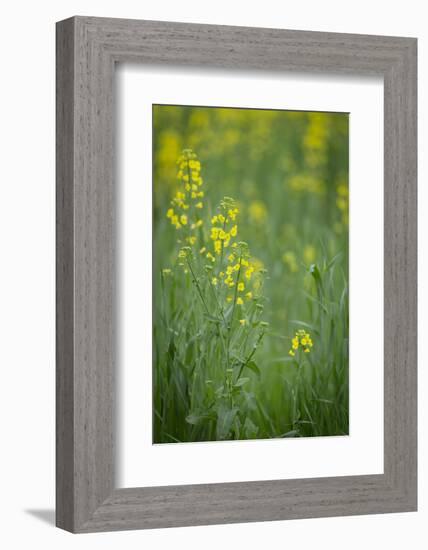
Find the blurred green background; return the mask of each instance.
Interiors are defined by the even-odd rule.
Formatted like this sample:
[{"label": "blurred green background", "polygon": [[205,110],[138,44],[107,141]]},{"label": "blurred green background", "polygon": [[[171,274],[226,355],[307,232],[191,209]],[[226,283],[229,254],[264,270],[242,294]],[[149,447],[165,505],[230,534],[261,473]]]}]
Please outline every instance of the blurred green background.
[{"label": "blurred green background", "polygon": [[[153,105],[154,258],[154,278],[164,268],[174,264],[177,253],[175,232],[165,215],[177,187],[177,160],[183,148],[193,148],[201,161],[205,195],[204,203],[209,212],[225,196],[233,197],[239,204],[239,235],[250,245],[251,253],[268,271],[264,291],[266,297],[264,319],[270,323],[270,329],[258,354],[258,362],[264,372],[260,396],[277,421],[279,432],[294,422],[283,406],[285,385],[292,391],[294,368],[287,357],[291,339],[298,328],[309,327],[314,335],[313,367],[319,376],[316,399],[333,404],[341,419],[335,426],[332,414],[325,429],[310,430],[302,427],[302,434],[311,435],[347,433],[348,395],[348,329],[347,306],[348,256],[348,175],[349,116],[345,113],[301,112],[273,110]],[[319,286],[314,275],[314,265],[319,273]],[[155,312],[159,289],[155,284]],[[302,411],[298,418],[309,416]]]}]

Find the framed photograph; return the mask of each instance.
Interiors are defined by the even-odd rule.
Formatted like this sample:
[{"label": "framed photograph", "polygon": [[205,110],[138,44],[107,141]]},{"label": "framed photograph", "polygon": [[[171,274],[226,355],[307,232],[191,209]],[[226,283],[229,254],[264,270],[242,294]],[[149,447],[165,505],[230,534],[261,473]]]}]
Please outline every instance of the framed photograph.
[{"label": "framed photograph", "polygon": [[347,515],[415,511],[417,506],[416,267],[416,168],[417,162],[416,39],[406,38],[79,17],[57,23],[57,526],[75,533]]}]

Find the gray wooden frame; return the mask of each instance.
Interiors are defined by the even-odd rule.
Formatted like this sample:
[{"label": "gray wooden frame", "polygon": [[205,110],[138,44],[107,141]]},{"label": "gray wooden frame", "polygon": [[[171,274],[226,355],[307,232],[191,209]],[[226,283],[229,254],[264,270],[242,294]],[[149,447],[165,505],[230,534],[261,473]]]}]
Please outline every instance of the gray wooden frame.
[{"label": "gray wooden frame", "polygon": [[[413,511],[417,508],[416,267],[416,183],[417,145],[416,113],[417,68],[416,39],[408,38],[327,33],[81,17],[76,17],[57,23],[57,447],[57,526],[73,532],[84,532],[288,519],[293,518]],[[340,74],[381,75],[384,79],[384,219],[385,223],[384,318],[384,474],[378,475],[164,487],[116,489],[114,485],[115,450],[114,415],[115,313],[114,309],[115,269],[114,260],[115,244],[114,133],[113,122],[115,62],[213,67],[257,71],[335,72]]]}]

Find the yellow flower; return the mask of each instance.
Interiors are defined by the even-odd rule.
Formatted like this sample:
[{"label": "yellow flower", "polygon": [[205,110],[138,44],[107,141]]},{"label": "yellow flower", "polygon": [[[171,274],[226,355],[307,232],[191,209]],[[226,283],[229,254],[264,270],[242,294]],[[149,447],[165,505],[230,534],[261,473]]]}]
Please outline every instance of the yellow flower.
[{"label": "yellow flower", "polygon": [[222,249],[222,242],[220,240],[216,240],[214,243],[214,249],[217,254],[220,254]]},{"label": "yellow flower", "polygon": [[215,262],[215,258],[209,251],[206,255],[206,258],[212,261],[213,262]]},{"label": "yellow flower", "polygon": [[228,301],[226,302],[230,302],[234,299],[233,298],[232,296],[227,296],[226,300]]},{"label": "yellow flower", "polygon": [[201,253],[199,254],[204,254],[206,250],[206,247],[202,247],[199,252]]},{"label": "yellow flower", "polygon": [[171,223],[177,228],[175,229],[179,229],[181,226],[179,219],[177,215],[173,215],[171,218]]},{"label": "yellow flower", "polygon": [[240,319],[239,321],[242,327],[243,326],[246,324],[246,319]]},{"label": "yellow flower", "polygon": [[244,291],[245,287],[245,286],[243,282],[239,282],[241,283],[238,283],[238,287],[237,287],[240,292]]},{"label": "yellow flower", "polygon": [[245,277],[249,280],[250,280],[253,272],[254,272],[254,268],[253,266],[249,266],[246,270],[245,273]]},{"label": "yellow flower", "polygon": [[225,221],[225,217],[221,214],[218,215],[218,220],[220,223],[224,223]]},{"label": "yellow flower", "polygon": [[241,297],[238,297],[236,302],[238,306],[239,305],[243,305],[244,302],[243,301]]},{"label": "yellow flower", "polygon": [[303,329],[299,329],[295,334],[296,335],[292,338],[291,345],[292,343],[289,353],[292,356],[294,356],[296,351],[300,348],[302,349],[304,353],[309,353],[313,345],[311,337],[309,333]]},{"label": "yellow flower", "polygon": [[228,212],[228,217],[233,221],[235,221],[236,217],[239,212],[238,208],[233,208],[235,209],[229,209]]},{"label": "yellow flower", "polygon": [[194,236],[189,236],[191,237],[187,237],[186,240],[190,245],[194,245],[196,241],[196,237]]},{"label": "yellow flower", "polygon": [[230,233],[230,234],[233,238],[234,237],[237,235],[237,225],[235,225],[231,228]]},{"label": "yellow flower", "polygon": [[189,163],[189,168],[191,168],[193,170],[199,171],[201,166],[199,161],[197,160],[190,160]]},{"label": "yellow flower", "polygon": [[213,240],[217,240],[218,238],[220,229],[216,227],[212,227],[211,230],[211,239]]},{"label": "yellow flower", "polygon": [[213,225],[217,223],[218,221],[218,216],[213,216],[211,220],[211,222]]},{"label": "yellow flower", "polygon": [[230,255],[229,253],[228,260],[230,262],[234,262],[235,258],[234,254],[232,252]]},{"label": "yellow flower", "polygon": [[245,296],[246,296],[247,299],[252,299],[253,295],[251,291],[247,292]]},{"label": "yellow flower", "polygon": [[224,281],[227,286],[232,287],[234,286],[234,282],[232,277],[230,275],[226,277]]},{"label": "yellow flower", "polygon": [[182,216],[181,214],[180,221],[182,225],[186,225],[188,220],[187,215],[183,214]]},{"label": "yellow flower", "polygon": [[216,286],[218,282],[218,281],[217,277],[213,277],[211,281],[214,286]]},{"label": "yellow flower", "polygon": [[171,208],[169,208],[167,212],[167,218],[172,218],[172,217],[174,214],[174,210]]},{"label": "yellow flower", "polygon": [[198,202],[195,206],[196,208],[201,209],[203,208],[203,204],[202,202]]}]

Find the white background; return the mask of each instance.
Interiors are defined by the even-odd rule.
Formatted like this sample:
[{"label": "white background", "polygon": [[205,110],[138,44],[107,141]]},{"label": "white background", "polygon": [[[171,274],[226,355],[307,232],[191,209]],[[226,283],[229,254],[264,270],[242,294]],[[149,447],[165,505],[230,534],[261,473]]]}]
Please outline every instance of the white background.
[{"label": "white background", "polygon": [[[119,419],[119,463],[117,485],[127,487],[187,484],[383,473],[383,81],[379,78],[297,75],[282,76],[227,73],[179,69],[171,76],[171,69],[132,66],[123,66],[117,71],[118,109],[118,183],[121,208],[118,217],[120,231],[119,252],[119,348],[118,365],[120,394],[118,399]],[[152,381],[151,316],[141,316],[141,311],[151,311],[152,288],[151,241],[151,202],[146,199],[152,176],[152,131],[151,120],[153,103],[251,107],[346,112],[350,114],[350,436],[209,443],[153,445],[151,429],[140,429],[152,425]],[[366,337],[370,318],[370,339]]]},{"label": "white background", "polygon": [[[427,51],[428,35],[424,3],[417,0],[402,2],[360,0],[346,3],[339,1],[274,2],[251,3],[246,0],[206,2],[181,0],[136,2],[129,0],[84,0],[24,2],[17,0],[3,5],[0,39],[2,43],[1,130],[2,141],[0,219],[1,281],[0,288],[1,328],[0,362],[2,375],[0,406],[1,432],[1,521],[0,540],[4,548],[82,549],[145,548],[210,549],[240,545],[245,548],[276,547],[350,549],[386,547],[390,550],[404,548],[421,549],[426,547],[427,502],[428,490],[426,467],[428,460],[427,433],[428,403],[424,397],[428,391],[427,352],[421,345],[419,388],[421,398],[419,410],[420,500],[418,513],[251,524],[73,536],[52,528],[54,497],[54,90],[54,22],[73,14],[155,19],[329,31],[418,36],[419,40],[420,213],[428,209],[428,170],[426,161],[428,109]],[[428,279],[426,246],[422,239],[428,228],[425,215],[420,217],[420,281]],[[428,330],[426,309],[427,287],[420,285],[420,335]]]}]

